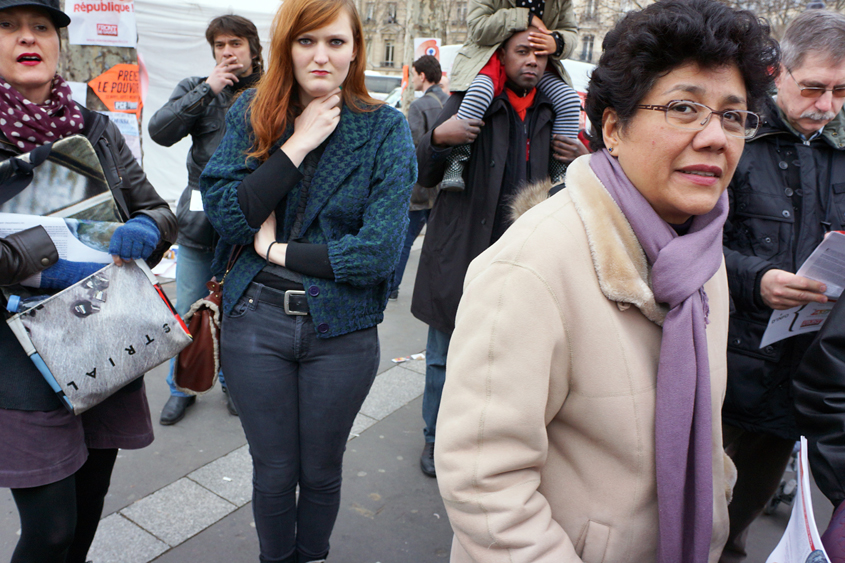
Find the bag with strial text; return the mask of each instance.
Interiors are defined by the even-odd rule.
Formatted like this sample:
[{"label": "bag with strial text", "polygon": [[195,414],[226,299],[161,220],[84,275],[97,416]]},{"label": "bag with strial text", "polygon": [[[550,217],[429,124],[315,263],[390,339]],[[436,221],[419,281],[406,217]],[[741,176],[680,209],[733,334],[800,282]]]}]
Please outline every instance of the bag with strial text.
[{"label": "bag with strial text", "polygon": [[54,295],[18,304],[9,301],[10,310],[19,310],[7,322],[27,354],[68,410],[77,415],[98,404],[126,385],[175,356],[191,342],[191,335],[157,283],[154,275],[143,261],[137,260],[120,266],[111,264]]}]

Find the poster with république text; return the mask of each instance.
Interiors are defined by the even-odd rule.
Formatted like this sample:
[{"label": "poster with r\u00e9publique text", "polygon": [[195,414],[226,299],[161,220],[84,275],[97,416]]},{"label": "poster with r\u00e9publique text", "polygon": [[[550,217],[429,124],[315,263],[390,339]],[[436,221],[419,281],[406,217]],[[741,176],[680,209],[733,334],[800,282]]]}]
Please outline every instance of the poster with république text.
[{"label": "poster with r\u00e9publique text", "polygon": [[71,17],[71,22],[68,28],[68,36],[70,44],[79,45],[92,45],[126,47],[136,47],[137,30],[133,0],[66,0],[65,11]]}]

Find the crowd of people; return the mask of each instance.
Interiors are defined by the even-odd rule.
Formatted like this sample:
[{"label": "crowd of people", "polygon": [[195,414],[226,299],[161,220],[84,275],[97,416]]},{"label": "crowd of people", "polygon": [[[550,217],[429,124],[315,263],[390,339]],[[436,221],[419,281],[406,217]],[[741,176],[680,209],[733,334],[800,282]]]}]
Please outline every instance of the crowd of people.
[{"label": "crowd of people", "polygon": [[[377,327],[398,292],[413,243],[426,227],[410,311],[428,327],[420,469],[436,479],[454,532],[451,562],[731,562],[745,560],[748,528],[775,492],[799,435],[808,436],[815,480],[836,509],[822,539],[831,563],[845,563],[845,339],[845,306],[835,305],[822,331],[760,346],[771,311],[830,300],[824,284],[794,273],[828,232],[845,229],[845,15],[814,8],[795,16],[778,40],[756,14],[712,0],[662,0],[626,14],[606,36],[585,100],[588,147],[577,140],[580,102],[560,61],[575,49],[577,26],[570,0],[470,1],[467,42],[459,52],[448,93],[438,59],[428,54],[412,63],[409,82],[420,94],[402,114],[369,96],[365,86],[366,48],[361,20],[352,0],[285,0],[274,18],[266,65],[255,23],[233,14],[211,20],[206,35],[215,64],[208,75],[185,78],[149,122],[152,140],[167,147],[190,135],[188,179],[175,214],[151,186],[114,123],[74,102],[58,68],[61,29],[71,21],[57,0],[0,0],[0,160],[11,159],[67,136],[82,135],[93,145],[123,220],[108,248],[117,264],[140,258],[152,266],[178,241],[176,310],[184,315],[213,275],[224,282],[220,377],[230,414],[239,416],[253,461],[253,512],[262,563],[325,562],[340,504],[343,457],[351,426],[376,377],[380,356]],[[143,377],[78,417],[66,411],[8,328],[0,322],[0,486],[11,488],[22,526],[11,563],[84,563],[100,519],[118,449],[143,448],[154,439]],[[45,228],[36,227],[0,239],[0,285],[11,292],[22,285],[54,293],[85,279],[101,265],[63,260]],[[197,398],[176,385],[171,364],[161,425],[179,423]]]}]

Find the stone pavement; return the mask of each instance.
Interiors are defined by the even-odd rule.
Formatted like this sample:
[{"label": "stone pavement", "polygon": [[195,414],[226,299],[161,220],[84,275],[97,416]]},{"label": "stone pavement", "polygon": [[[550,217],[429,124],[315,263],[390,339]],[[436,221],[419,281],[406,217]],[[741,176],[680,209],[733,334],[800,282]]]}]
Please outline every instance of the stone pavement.
[{"label": "stone pavement", "polygon": [[[226,412],[225,399],[219,388],[200,398],[181,422],[168,428],[155,424],[156,440],[148,449],[120,452],[98,534],[88,558],[97,563],[238,563],[258,560],[258,544],[251,512],[251,463],[239,421]],[[356,420],[345,455],[342,503],[332,539],[331,563],[434,563],[448,560],[451,532],[435,481],[420,473],[418,459],[423,444],[420,411],[424,377],[424,362],[419,360],[393,365],[391,358],[424,351],[427,328],[409,314],[410,300],[419,252],[419,241],[411,255],[399,299],[388,304],[385,321],[379,328],[382,351],[379,375]],[[790,507],[782,505],[773,516],[758,518],[749,537],[749,563],[763,562],[776,544],[788,520]],[[0,490],[0,562],[9,560],[20,530],[17,515],[9,490]],[[146,376],[147,393],[155,420],[168,396],[165,365]],[[829,502],[815,491],[814,500],[818,525],[824,529],[832,511]]]}]

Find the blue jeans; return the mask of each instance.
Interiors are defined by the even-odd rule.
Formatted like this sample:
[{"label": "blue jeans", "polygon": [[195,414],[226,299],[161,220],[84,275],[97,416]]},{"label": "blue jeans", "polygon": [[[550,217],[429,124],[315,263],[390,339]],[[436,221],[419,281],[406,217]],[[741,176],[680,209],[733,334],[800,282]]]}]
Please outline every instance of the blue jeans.
[{"label": "blue jeans", "polygon": [[[215,253],[200,250],[180,245],[177,254],[176,285],[176,302],[175,307],[178,314],[183,317],[195,302],[210,293],[205,284],[211,279],[211,264]],[[173,382],[175,359],[171,360],[167,381],[172,396],[187,397],[188,395],[178,390]],[[221,371],[219,375],[221,386],[227,387]]]},{"label": "blue jeans", "polygon": [[390,292],[398,290],[402,280],[412,245],[426,223],[430,214],[430,209],[424,210],[416,210],[409,211],[409,226],[401,253],[400,258],[391,281]]},{"label": "blue jeans", "polygon": [[425,384],[422,407],[422,416],[425,423],[424,435],[426,442],[435,442],[436,424],[446,373],[447,353],[451,336],[429,326],[426,352],[426,365]]},{"label": "blue jeans", "polygon": [[380,352],[376,327],[326,339],[318,338],[311,316],[290,316],[284,313],[282,302],[284,293],[253,282],[230,313],[224,316],[221,341],[223,368],[228,375],[229,393],[238,410],[253,461],[253,509],[262,562],[280,562],[298,552],[299,562],[323,559],[329,551],[329,539],[339,510],[343,455],[353,422],[376,377]]}]

